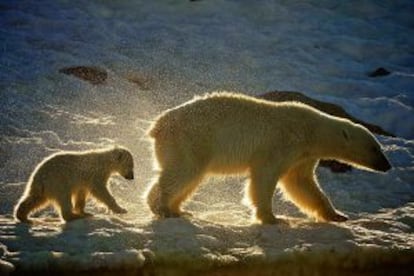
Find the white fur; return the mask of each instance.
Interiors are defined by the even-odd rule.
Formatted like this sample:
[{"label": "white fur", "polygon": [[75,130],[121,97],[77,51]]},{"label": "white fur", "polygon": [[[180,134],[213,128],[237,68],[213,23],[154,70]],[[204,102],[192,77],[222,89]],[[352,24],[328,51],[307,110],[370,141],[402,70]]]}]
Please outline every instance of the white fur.
[{"label": "white fur", "polygon": [[107,188],[107,180],[113,173],[117,173],[129,179],[133,179],[133,161],[131,153],[123,148],[117,147],[110,149],[96,150],[80,152],[60,152],[52,155],[43,160],[36,168],[32,174],[28,182],[24,193],[15,208],[15,218],[24,222],[30,222],[28,216],[32,211],[42,207],[51,202],[59,209],[62,218],[66,221],[75,219],[91,215],[84,212],[85,202],[88,196],[91,195],[109,207],[113,212],[125,214],[126,210],[119,206]]},{"label": "white fur", "polygon": [[206,173],[237,173],[246,171],[250,173],[250,183],[247,189],[247,193],[258,219],[264,223],[273,223],[277,221],[272,212],[272,198],[276,184],[279,180],[286,197],[292,200],[302,211],[319,219],[330,221],[342,221],[347,218],[336,211],[330,201],[319,187],[314,175],[314,171],[319,159],[336,159],[366,168],[376,169],[376,163],[381,156],[380,146],[374,136],[361,126],[347,120],[330,116],[304,104],[292,102],[274,103],[238,94],[224,93],[215,93],[194,99],[175,108],[166,111],[157,118],[149,133],[154,139],[154,151],[160,172],[159,177],[149,191],[147,197],[148,204],[153,212],[162,217],[179,216],[181,203],[190,196]]}]

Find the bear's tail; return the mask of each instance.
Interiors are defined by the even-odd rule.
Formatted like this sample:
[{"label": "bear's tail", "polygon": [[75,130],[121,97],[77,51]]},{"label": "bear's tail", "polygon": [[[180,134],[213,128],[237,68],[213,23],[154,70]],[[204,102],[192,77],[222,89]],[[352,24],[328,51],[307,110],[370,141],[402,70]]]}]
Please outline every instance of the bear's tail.
[{"label": "bear's tail", "polygon": [[166,121],[168,120],[164,117],[161,117],[151,126],[148,132],[149,136],[155,139],[165,136],[167,127],[168,128],[171,127],[171,123],[169,122]]},{"label": "bear's tail", "polygon": [[147,132],[150,137],[155,138],[157,137],[160,131],[160,129],[157,125],[157,124],[153,125],[152,125],[148,132]]},{"label": "bear's tail", "polygon": [[180,114],[176,112],[169,111],[165,113],[160,115],[151,126],[148,132],[149,136],[150,136],[155,139],[159,138],[160,139],[167,138],[171,136],[174,136],[174,133],[176,133],[178,129],[181,129],[184,119]]}]

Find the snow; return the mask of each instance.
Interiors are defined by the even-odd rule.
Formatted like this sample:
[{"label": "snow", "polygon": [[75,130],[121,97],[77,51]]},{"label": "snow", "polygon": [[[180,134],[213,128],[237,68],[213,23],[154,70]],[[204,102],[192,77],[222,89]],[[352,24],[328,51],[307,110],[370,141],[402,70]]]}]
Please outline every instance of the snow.
[{"label": "snow", "polygon": [[[414,73],[413,2],[408,0],[384,2],[369,0],[355,2],[321,1],[233,1],[229,0],[173,1],[42,1],[1,1],[0,25],[0,274],[29,271],[125,271],[133,275],[143,271],[177,274],[201,272],[259,274],[328,274],[400,272],[408,274],[414,263]],[[274,196],[274,213],[288,221],[287,225],[261,226],[253,221],[248,207],[241,204],[246,176],[214,177],[207,180],[185,208],[194,214],[189,218],[154,220],[143,198],[143,194],[157,173],[153,169],[150,143],[144,133],[149,123],[160,112],[200,94],[215,90],[227,90],[256,95],[274,90],[301,91],[312,97],[339,104],[355,117],[378,125],[395,134],[395,138],[378,136],[394,168],[387,173],[379,174],[357,170],[343,174],[334,174],[326,169],[318,169],[319,180],[336,207],[350,216],[351,220],[344,223],[317,223],[305,217],[290,203],[282,200],[279,193]],[[109,181],[116,198],[130,212],[120,216],[109,213],[98,204],[90,201],[88,208],[96,217],[62,224],[51,209],[36,214],[37,223],[32,226],[16,223],[12,217],[13,206],[17,201],[33,168],[46,156],[59,150],[79,150],[103,147],[120,143],[133,151],[136,164],[136,182],[130,182],[116,176]],[[95,85],[58,72],[61,68],[80,65],[100,66],[109,73],[104,85]],[[372,78],[367,75],[378,67],[384,67],[392,72],[389,76]]]}]

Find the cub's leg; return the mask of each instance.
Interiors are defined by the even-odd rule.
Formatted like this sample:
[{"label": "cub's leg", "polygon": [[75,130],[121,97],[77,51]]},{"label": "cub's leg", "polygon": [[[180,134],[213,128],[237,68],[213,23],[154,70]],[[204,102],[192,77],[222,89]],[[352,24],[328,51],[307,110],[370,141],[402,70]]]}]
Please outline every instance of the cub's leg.
[{"label": "cub's leg", "polygon": [[269,166],[255,166],[250,169],[250,182],[247,188],[247,195],[249,199],[255,210],[255,214],[256,218],[264,224],[274,224],[282,222],[282,220],[276,218],[272,211],[272,200],[275,188],[277,183],[278,173],[275,169],[273,169]]},{"label": "cub's leg", "polygon": [[31,212],[36,209],[45,204],[48,201],[43,196],[37,195],[31,195],[29,194],[20,200],[15,209],[15,218],[22,222],[30,223],[31,221],[28,217]]},{"label": "cub's leg", "polygon": [[88,195],[88,192],[85,190],[79,190],[78,192],[74,194],[73,199],[74,205],[73,212],[80,215],[87,217],[87,216],[91,216],[93,215],[84,211],[84,210],[86,203],[86,199]]},{"label": "cub's leg", "polygon": [[83,216],[79,214],[74,213],[71,199],[71,195],[70,194],[68,195],[62,195],[56,198],[56,204],[59,209],[60,209],[60,213],[62,217],[66,222],[71,221],[77,219],[83,218]]},{"label": "cub's leg", "polygon": [[349,218],[335,210],[330,200],[319,187],[314,175],[314,172],[317,164],[317,160],[309,160],[301,163],[292,168],[282,177],[281,182],[282,186],[281,187],[287,197],[302,211],[307,214],[315,217],[318,219],[325,221],[336,221],[340,222],[345,221]]},{"label": "cub's leg", "polygon": [[114,213],[123,214],[127,213],[127,210],[118,205],[118,204],[105,186],[97,186],[97,185],[91,190],[91,194],[97,199],[107,206],[110,210],[114,212]]}]

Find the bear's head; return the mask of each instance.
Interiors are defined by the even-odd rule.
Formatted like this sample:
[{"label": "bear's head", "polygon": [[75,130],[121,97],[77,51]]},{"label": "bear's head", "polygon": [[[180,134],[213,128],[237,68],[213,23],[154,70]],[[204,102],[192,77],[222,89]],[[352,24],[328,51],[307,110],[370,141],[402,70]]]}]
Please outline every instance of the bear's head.
[{"label": "bear's head", "polygon": [[112,152],[115,170],[117,172],[126,179],[130,180],[134,179],[134,164],[132,155],[127,149],[119,147],[115,147]]},{"label": "bear's head", "polygon": [[357,167],[361,167],[370,170],[385,172],[391,169],[391,165],[381,149],[381,145],[371,132],[361,125],[349,122],[342,125],[337,131],[338,131],[337,135],[340,137],[339,150],[340,159]]}]

